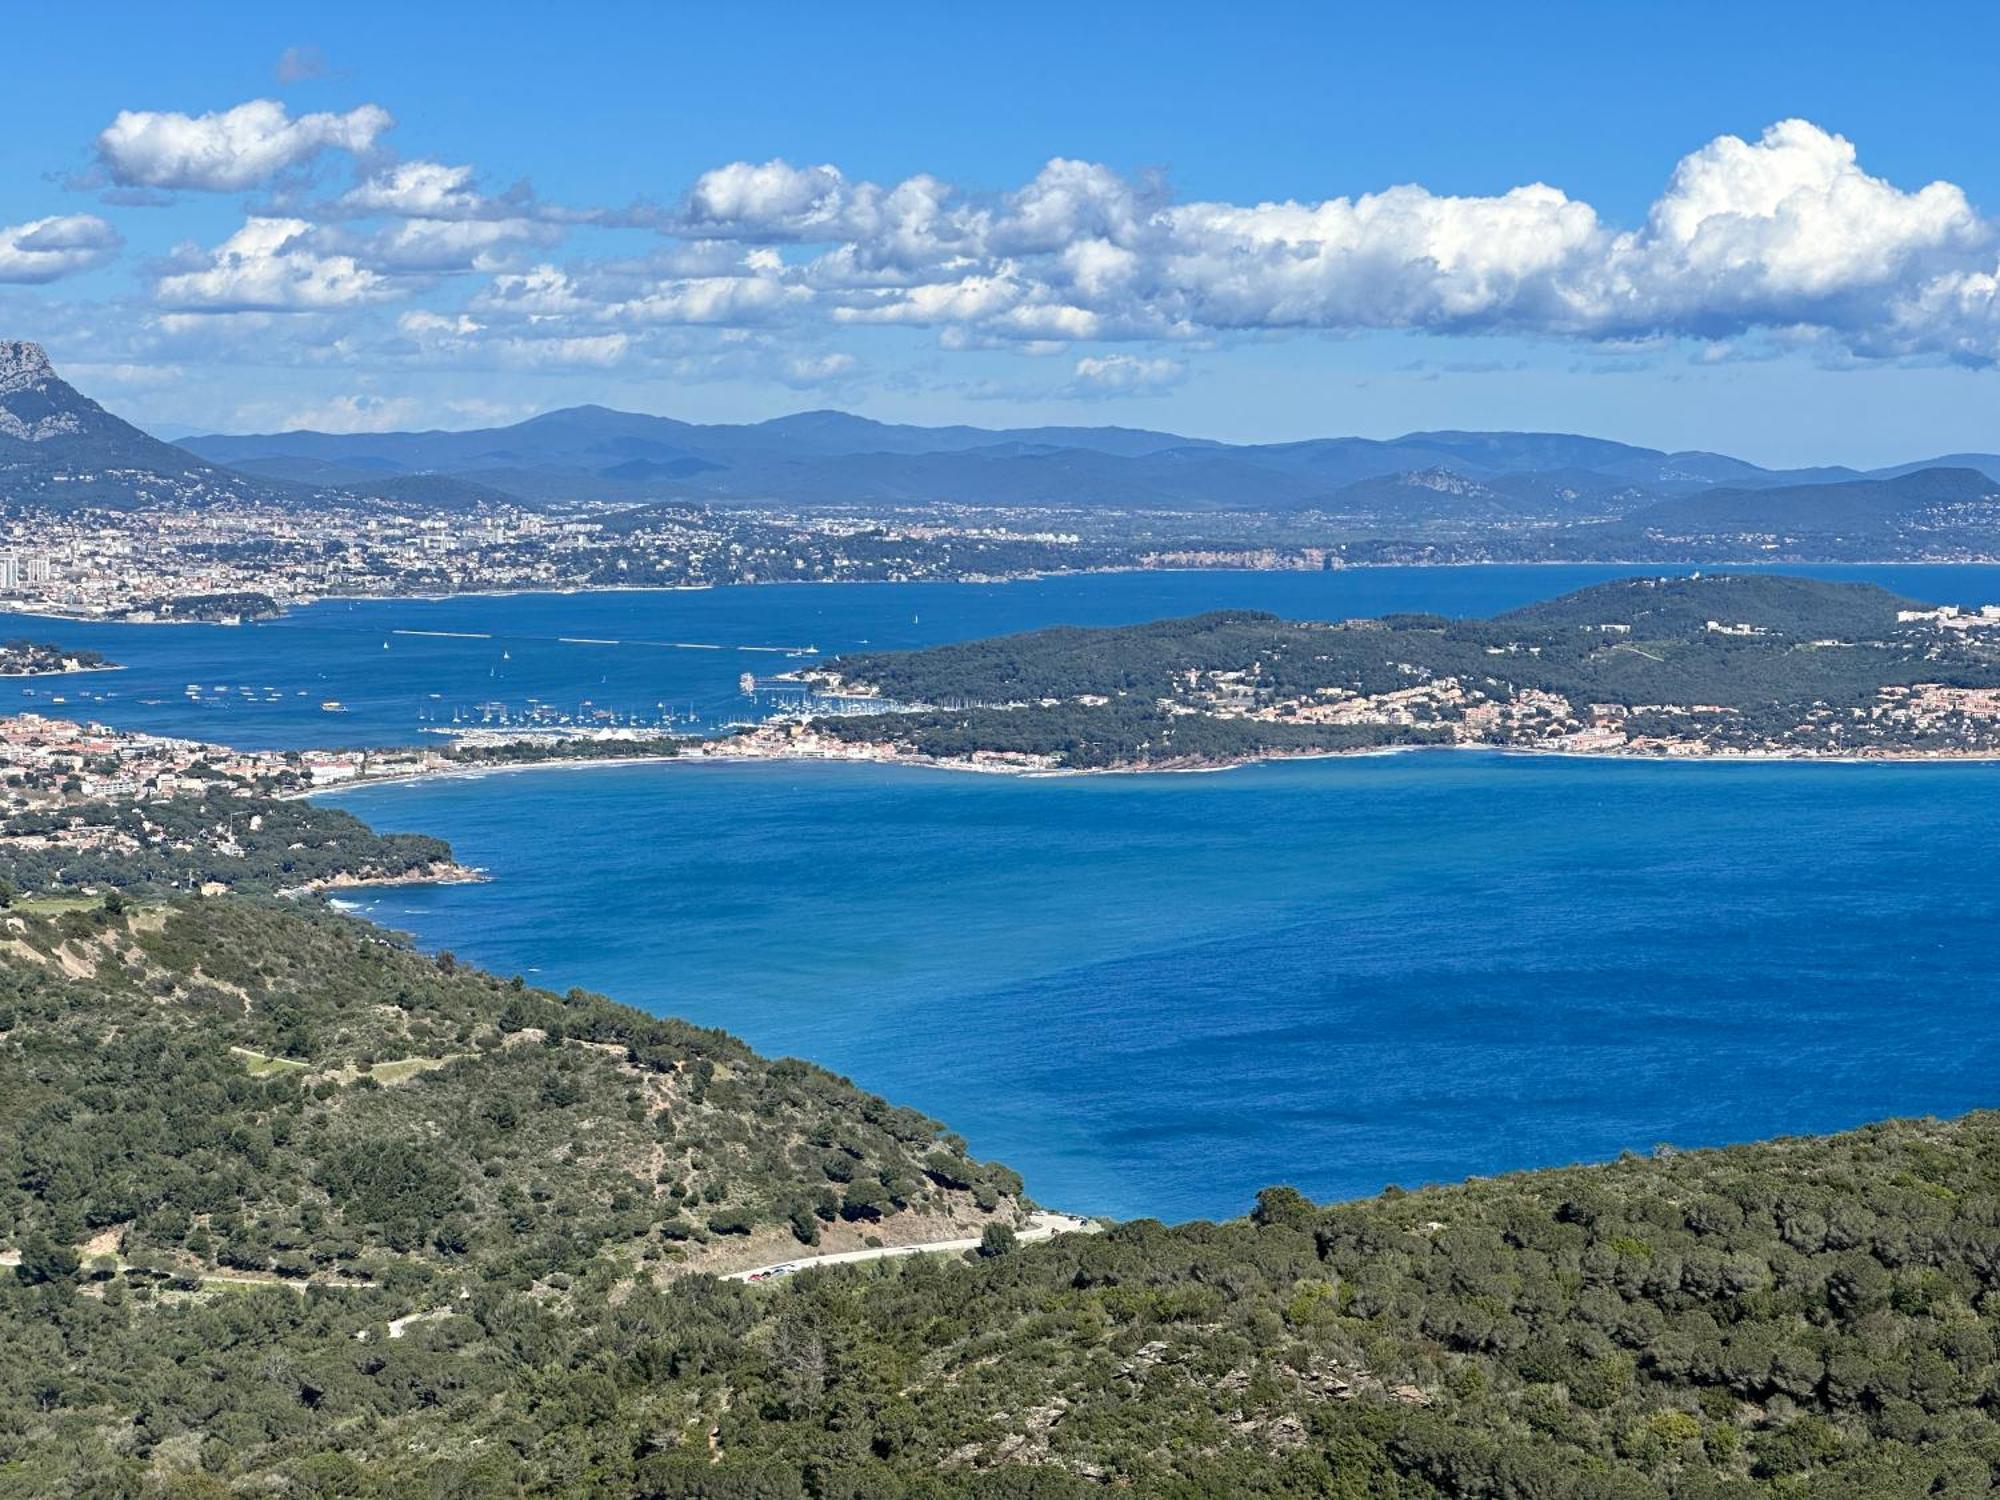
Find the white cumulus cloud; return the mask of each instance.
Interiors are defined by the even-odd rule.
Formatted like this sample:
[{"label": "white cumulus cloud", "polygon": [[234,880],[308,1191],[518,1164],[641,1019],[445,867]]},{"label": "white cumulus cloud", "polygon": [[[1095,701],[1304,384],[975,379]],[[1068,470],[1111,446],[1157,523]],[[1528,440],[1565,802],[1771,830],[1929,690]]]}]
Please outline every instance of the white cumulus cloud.
[{"label": "white cumulus cloud", "polygon": [[443,219],[479,218],[486,215],[488,200],[475,189],[473,167],[413,159],[390,166],[342,195],[336,206],[356,214],[386,214]]},{"label": "white cumulus cloud", "polygon": [[796,168],[780,159],[759,165],[739,161],[701,174],[686,197],[686,223],[693,234],[714,231],[731,237],[805,239],[845,234],[853,195],[841,171],[829,165]]},{"label": "white cumulus cloud", "polygon": [[113,181],[123,186],[168,190],[239,191],[255,187],[329,149],[365,154],[394,122],[387,110],[369,103],[344,113],[311,113],[292,119],[279,101],[258,98],[226,110],[196,116],[164,111],[121,111],[96,139],[97,159]]},{"label": "white cumulus cloud", "polygon": [[[1233,334],[1386,330],[1563,338],[1608,348],[1684,340],[1712,349],[1809,348],[1825,359],[1925,358],[2000,363],[2000,230],[1951,182],[1899,183],[1868,171],[1854,142],[1805,120],[1781,120],[1756,136],[1719,135],[1663,169],[1647,211],[1620,223],[1557,185],[1531,181],[1480,194],[1441,194],[1419,184],[1351,184],[1259,203],[1176,197],[1166,180],[1060,155],[1015,187],[975,187],[925,173],[873,183],[830,163],[728,162],[700,174],[666,206],[579,210],[541,203],[526,184],[488,193],[474,167],[429,159],[393,160],[377,143],[392,120],[378,107],[294,117],[270,100],[208,115],[126,112],[99,139],[105,171],[133,192],[272,185],[274,201],[220,247],[184,254],[155,279],[160,308],[175,316],[361,308],[469,271],[482,279],[460,307],[427,296],[440,323],[398,327],[397,350],[570,363],[669,357],[781,379],[840,379],[811,365],[828,329],[925,329],[946,349],[1070,350],[1069,390],[1080,395],[1161,390],[1185,377],[1183,361],[1162,354]],[[0,280],[49,279],[114,254],[117,238],[101,220],[82,215],[0,230]],[[353,183],[306,206],[298,168],[335,149],[358,158]],[[557,252],[572,229],[606,240],[641,228],[657,233],[649,253],[570,259]]]},{"label": "white cumulus cloud", "polygon": [[116,230],[103,219],[87,214],[43,218],[12,226],[0,226],[0,283],[41,284],[96,267],[116,255],[122,242]]},{"label": "white cumulus cloud", "polygon": [[1125,354],[1114,354],[1105,356],[1087,356],[1076,360],[1072,390],[1074,394],[1119,395],[1158,393],[1178,384],[1186,377],[1187,367],[1180,361],[1166,357],[1143,357]]},{"label": "white cumulus cloud", "polygon": [[[2000,357],[1990,324],[2000,235],[1949,182],[1906,189],[1864,170],[1853,143],[1804,120],[1780,121],[1754,140],[1722,135],[1681,160],[1642,223],[1623,229],[1557,187],[1534,182],[1485,196],[1441,195],[1413,183],[1347,196],[1262,202],[1174,201],[1161,182],[1058,157],[1017,190],[980,196],[928,175],[887,186],[849,178],[835,166],[737,162],[702,173],[664,229],[688,244],[745,241],[790,247],[778,279],[809,294],[781,299],[786,316],[938,328],[957,342],[1188,338],[1229,331],[1270,329],[1492,331],[1604,340],[1654,335],[1716,339],[1764,328],[1823,337],[1856,353],[1943,352],[1959,357]],[[743,304],[768,315],[768,299]]]},{"label": "white cumulus cloud", "polygon": [[351,246],[363,263],[376,270],[391,272],[446,272],[500,268],[509,263],[509,254],[525,247],[549,247],[561,236],[559,228],[528,219],[462,220],[406,219]]},{"label": "white cumulus cloud", "polygon": [[193,257],[197,263],[161,276],[155,286],[156,301],[170,312],[193,313],[329,311],[367,305],[397,294],[393,281],[348,255],[320,253],[311,243],[312,226],[305,220],[252,216],[240,230],[211,251]]}]

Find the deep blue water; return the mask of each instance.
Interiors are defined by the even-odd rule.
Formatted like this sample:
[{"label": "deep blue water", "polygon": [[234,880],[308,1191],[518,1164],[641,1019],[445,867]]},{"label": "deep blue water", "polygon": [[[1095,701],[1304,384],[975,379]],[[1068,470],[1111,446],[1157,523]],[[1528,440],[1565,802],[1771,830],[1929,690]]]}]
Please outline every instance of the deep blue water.
[{"label": "deep blue water", "polygon": [[338,800],[380,825],[438,832],[497,878],[488,885],[387,891],[365,909],[426,942],[559,988],[576,984],[739,1032],[765,1051],[807,1056],[951,1122],[979,1151],[1017,1165],[1041,1200],[1080,1210],[1170,1218],[1243,1212],[1259,1185],[1289,1180],[1318,1198],[1646,1149],[1836,1128],[1899,1113],[1949,1113],[1999,1101],[1994,924],[2000,897],[2000,768],[1970,766],[1661,765],[1440,753],[1254,767],[1215,775],[1018,780],[868,766],[668,765],[539,772],[356,790]]},{"label": "deep blue water", "polygon": [[[485,886],[392,890],[368,905],[374,916],[493,967],[730,1027],[764,1050],[811,1057],[952,1123],[981,1151],[1020,1166],[1042,1200],[1081,1210],[1172,1218],[1242,1212],[1257,1187],[1285,1179],[1322,1198],[1490,1171],[1996,1104],[1994,915],[2000,894],[2000,767],[1650,765],[1431,754],[1253,768],[1218,775],[1013,780],[862,766],[668,766],[546,771],[353,790],[339,800],[381,825],[436,832],[497,877]],[[1408,609],[1487,614],[1630,569],[1493,567],[1298,574],[1127,574],[993,586],[784,586],[693,592],[327,603],[265,625],[232,629],[21,623],[28,632],[106,651],[130,671],[0,686],[0,702],[255,746],[411,742],[431,718],[489,699],[645,711],[662,702],[718,722],[750,711],[736,676],[794,663],[744,646],[899,647],[1058,623],[1111,623],[1236,605],[1324,619]],[[2000,567],[1817,568],[1935,601],[2000,601]]]},{"label": "deep blue water", "polygon": [[[250,627],[146,626],[17,620],[0,628],[100,650],[128,671],[0,686],[0,712],[24,707],[253,748],[399,744],[420,741],[425,726],[499,702],[518,714],[535,698],[567,712],[690,713],[709,726],[760,712],[737,692],[742,672],[768,675],[799,665],[798,659],[760,648],[816,646],[824,655],[865,646],[894,649],[1052,625],[1132,622],[1225,607],[1252,607],[1300,618],[1344,618],[1400,609],[1459,614],[1491,613],[1633,571],[1607,566],[1498,566],[1311,573],[1143,573],[1079,576],[994,585],[782,585],[694,591],[326,602]],[[2000,566],[1821,567],[1822,576],[1867,579],[1934,602],[2000,601]],[[320,711],[329,698],[346,706],[341,714]]]}]

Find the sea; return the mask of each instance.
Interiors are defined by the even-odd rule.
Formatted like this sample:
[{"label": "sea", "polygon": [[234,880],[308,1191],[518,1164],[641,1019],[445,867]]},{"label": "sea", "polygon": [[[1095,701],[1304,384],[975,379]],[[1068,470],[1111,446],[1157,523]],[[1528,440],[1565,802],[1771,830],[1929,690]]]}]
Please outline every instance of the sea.
[{"label": "sea", "polygon": [[[1039,1201],[1079,1212],[1176,1220],[1243,1213],[1259,1187],[1288,1182],[1320,1200],[1671,1146],[1689,1148],[2000,1104],[2000,765],[1656,763],[1427,751],[1263,765],[1213,773],[1020,778],[857,764],[659,764],[543,769],[346,789],[331,798],[382,828],[434,832],[492,877],[486,884],[368,891],[353,906],[421,943],[558,990],[578,986],[737,1033],[764,1052],[805,1057],[949,1123],[976,1152],[1020,1168]],[[270,624],[236,627],[21,624],[20,633],[103,650],[126,670],[0,687],[0,703],[262,746],[402,743],[478,703],[558,702],[637,717],[658,702],[707,725],[768,711],[768,696],[738,683],[810,658],[1067,623],[1112,623],[1228,607],[1323,619],[1405,610],[1487,614],[1633,569],[1500,566],[1311,574],[1135,573],[993,585],[841,585],[317,604]],[[2000,602],[2000,567],[1813,568],[1935,602]]]}]

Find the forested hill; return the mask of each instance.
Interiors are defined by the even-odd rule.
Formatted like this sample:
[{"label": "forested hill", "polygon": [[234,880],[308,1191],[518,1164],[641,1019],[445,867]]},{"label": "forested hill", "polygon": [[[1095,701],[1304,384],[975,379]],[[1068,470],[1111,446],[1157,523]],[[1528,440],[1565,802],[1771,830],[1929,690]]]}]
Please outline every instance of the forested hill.
[{"label": "forested hill", "polygon": [[1500,614],[1492,623],[1504,629],[1601,629],[1617,623],[1648,639],[1706,634],[1709,623],[1747,624],[1787,639],[1828,639],[1857,642],[1893,634],[1904,624],[1898,615],[1932,608],[1871,584],[1828,581],[1784,574],[1696,573],[1681,576],[1637,577],[1610,581]]},{"label": "forested hill", "polygon": [[1319,624],[1238,610],[1113,629],[1057,629],[905,653],[843,656],[828,667],[829,680],[913,711],[821,721],[815,732],[846,743],[880,743],[940,759],[990,753],[1068,767],[1217,763],[1268,754],[1436,743],[1663,753],[1870,754],[1895,753],[1986,754],[2000,748],[2000,700],[1980,696],[2000,686],[2000,615],[1929,608],[1872,586],[1766,574],[1701,574],[1617,580],[1483,621],[1414,614]]},{"label": "forested hill", "polygon": [[345,918],[230,898],[11,918],[0,972],[0,1302],[0,1496],[640,1496],[663,1500],[1067,1500],[1112,1489],[1170,1497],[1890,1497],[1987,1495],[2000,1475],[2000,1117],[1887,1125],[1854,1134],[1507,1177],[1323,1208],[1271,1188],[1247,1220],[1169,1228],[1148,1221],[1030,1246],[995,1230],[982,1256],[889,1259],[752,1286],[681,1274],[736,1246],[976,1220],[1005,1224],[1013,1182],[923,1121],[803,1064],[763,1061],[725,1036],[423,958]]},{"label": "forested hill", "polygon": [[1005,1169],[970,1162],[939,1125],[801,1062],[764,1060],[729,1035],[647,1015],[577,990],[561,996],[417,954],[368,925],[321,910],[230,897],[64,910],[15,907],[0,965],[0,1241],[74,1246],[108,1233],[125,1263],[148,1267],[165,1281],[238,1271],[306,1286],[505,1266],[528,1278],[584,1272],[606,1257],[647,1273],[688,1265],[754,1265],[815,1244],[858,1249],[869,1235],[944,1239],[951,1224],[1010,1219],[1019,1179]]},{"label": "forested hill", "polygon": [[108,665],[102,655],[94,650],[66,647],[25,638],[0,640],[0,676],[45,675],[104,669]]},{"label": "forested hill", "polygon": [[1929,608],[1874,586],[1781,575],[1716,573],[1614,580],[1484,620],[1408,614],[1338,622],[1291,621],[1259,611],[1225,611],[1124,627],[1062,627],[904,652],[842,655],[828,667],[844,681],[908,703],[970,701],[990,704],[1122,691],[1164,694],[1186,673],[1279,662],[1358,670],[1403,661],[1434,671],[1460,669],[1491,646],[1537,647],[1536,656],[1565,655],[1607,670],[1628,666],[1603,652],[1607,630],[1623,639],[1709,643],[1709,623],[1752,626],[1785,641],[1828,638],[1851,642],[1890,636],[1899,630],[1898,613]]}]

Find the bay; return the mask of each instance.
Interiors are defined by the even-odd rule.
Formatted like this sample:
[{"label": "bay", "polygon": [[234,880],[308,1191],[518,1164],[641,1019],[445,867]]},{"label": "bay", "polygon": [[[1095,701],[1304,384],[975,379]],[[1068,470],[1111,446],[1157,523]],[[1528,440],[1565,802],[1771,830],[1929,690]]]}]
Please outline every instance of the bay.
[{"label": "bay", "polygon": [[352,790],[337,799],[376,824],[436,832],[496,878],[488,885],[383,891],[361,909],[423,942],[560,989],[573,984],[740,1033],[764,1051],[805,1056],[950,1122],[981,1152],[1018,1166],[1040,1199],[1081,1211],[1174,1218],[1242,1213],[1258,1186],[1288,1181],[1318,1198],[1652,1149],[1840,1128],[1899,1113],[1951,1113],[1995,1101],[2000,768],[1981,766],[1652,764],[1436,752],[1251,767],[1218,774],[1016,779],[856,765],[663,765],[534,772]]}]

